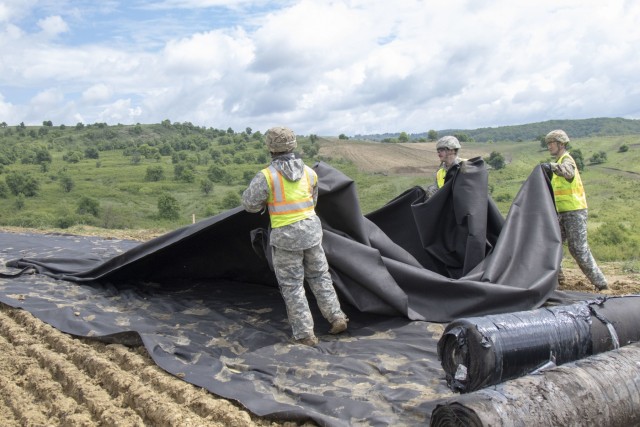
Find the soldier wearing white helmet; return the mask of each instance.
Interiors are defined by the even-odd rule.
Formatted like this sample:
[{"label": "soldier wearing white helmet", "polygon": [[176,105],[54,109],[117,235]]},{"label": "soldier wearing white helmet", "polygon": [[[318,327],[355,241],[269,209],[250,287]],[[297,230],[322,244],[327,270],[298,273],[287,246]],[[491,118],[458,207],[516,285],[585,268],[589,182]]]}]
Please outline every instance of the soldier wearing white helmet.
[{"label": "soldier wearing white helmet", "polygon": [[297,145],[296,137],[293,131],[285,127],[273,127],[266,132],[266,144],[272,156],[271,164],[266,168],[258,172],[242,195],[242,206],[249,212],[258,212],[267,208],[271,223],[270,241],[273,265],[279,287],[286,305],[288,318],[296,342],[306,345],[315,346],[318,342],[314,332],[314,325],[304,288],[305,278],[315,296],[322,315],[332,324],[328,333],[337,334],[346,330],[348,319],[341,309],[328,268],[326,257],[321,244],[323,234],[320,220],[314,211],[318,195],[318,177],[314,170],[305,165],[293,152]]},{"label": "soldier wearing white helmet", "polygon": [[460,162],[465,161],[458,156],[458,152],[461,147],[459,140],[454,136],[444,136],[437,141],[436,146],[437,153],[440,160],[440,166],[436,173],[435,179],[435,183],[427,187],[427,195],[430,197],[440,188],[444,185],[448,172],[459,168]]},{"label": "soldier wearing white helmet", "polygon": [[[545,138],[550,154],[555,157],[555,162],[542,164],[542,168],[546,171],[550,178],[563,241],[567,242],[569,251],[583,272],[598,290],[608,289],[607,281],[592,255],[587,240],[587,205],[585,192],[577,166],[567,149],[570,137],[562,130],[555,130],[548,133]],[[560,268],[559,275],[559,282],[564,282],[564,276]]]}]

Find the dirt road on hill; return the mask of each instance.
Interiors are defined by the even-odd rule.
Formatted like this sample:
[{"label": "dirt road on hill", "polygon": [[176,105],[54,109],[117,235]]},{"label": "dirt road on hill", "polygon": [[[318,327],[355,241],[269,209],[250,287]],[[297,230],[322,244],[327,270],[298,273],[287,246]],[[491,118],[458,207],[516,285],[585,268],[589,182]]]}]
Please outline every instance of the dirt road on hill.
[{"label": "dirt road on hill", "polygon": [[[423,143],[359,143],[336,139],[326,139],[321,141],[320,155],[329,158],[343,158],[352,162],[362,171],[373,173],[411,175],[430,175],[434,173],[440,164],[436,153],[435,142]],[[461,157],[468,159],[478,156],[487,156],[490,151],[474,148],[461,151]]]}]

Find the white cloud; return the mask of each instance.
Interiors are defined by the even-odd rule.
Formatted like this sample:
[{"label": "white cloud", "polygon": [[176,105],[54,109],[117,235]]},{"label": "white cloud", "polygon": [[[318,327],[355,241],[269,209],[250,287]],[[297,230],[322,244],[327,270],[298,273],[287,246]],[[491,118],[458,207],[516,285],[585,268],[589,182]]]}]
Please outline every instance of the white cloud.
[{"label": "white cloud", "polygon": [[111,89],[105,84],[100,83],[92,86],[85,90],[82,94],[82,98],[84,102],[89,103],[106,101],[111,97],[112,93]]},{"label": "white cloud", "polygon": [[37,24],[41,29],[44,34],[50,37],[69,31],[67,24],[60,16],[56,15],[57,16],[50,16],[46,18],[39,20]]},{"label": "white cloud", "polygon": [[[89,122],[101,121],[157,123],[166,118],[214,127],[264,130],[275,123],[288,124],[301,133],[350,134],[496,126],[554,119],[612,116],[638,117],[640,60],[636,53],[640,40],[640,3],[612,0],[606,4],[594,0],[490,2],[398,0],[394,2],[301,0],[278,4],[278,8],[264,9],[273,3],[260,1],[173,0],[135,4],[157,14],[145,22],[164,22],[170,25],[147,28],[130,15],[120,31],[113,31],[115,10],[122,15],[125,3],[111,2],[92,15],[92,28],[111,36],[82,43],[66,44],[89,13],[81,2],[65,15],[66,8],[31,21],[56,42],[48,42],[24,21],[35,8],[34,1],[21,9],[19,1],[0,8],[0,41],[7,47],[0,55],[0,87],[31,88],[60,97],[54,103],[41,93],[27,107],[9,97],[3,106],[24,115],[19,121],[38,123],[57,114],[72,124],[82,117]],[[175,31],[185,13],[193,20],[197,9],[203,30]],[[167,40],[159,49],[147,42],[151,36]],[[232,26],[226,26],[217,15],[224,17],[235,14]]]}]

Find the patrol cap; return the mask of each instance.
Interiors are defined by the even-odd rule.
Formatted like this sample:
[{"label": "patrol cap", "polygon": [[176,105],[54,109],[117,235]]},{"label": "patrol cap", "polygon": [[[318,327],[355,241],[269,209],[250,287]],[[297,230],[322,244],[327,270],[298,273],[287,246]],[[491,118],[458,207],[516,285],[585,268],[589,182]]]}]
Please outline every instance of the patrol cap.
[{"label": "patrol cap", "polygon": [[280,153],[292,151],[297,147],[297,143],[295,133],[291,129],[284,127],[273,127],[266,131],[266,144],[270,152],[275,153]]},{"label": "patrol cap", "polygon": [[565,145],[569,143],[570,141],[568,135],[562,130],[553,130],[546,135],[545,140],[546,143],[555,142]]},{"label": "patrol cap", "polygon": [[444,136],[437,141],[436,145],[436,149],[444,148],[449,149],[460,149],[461,147],[459,140],[454,136]]}]

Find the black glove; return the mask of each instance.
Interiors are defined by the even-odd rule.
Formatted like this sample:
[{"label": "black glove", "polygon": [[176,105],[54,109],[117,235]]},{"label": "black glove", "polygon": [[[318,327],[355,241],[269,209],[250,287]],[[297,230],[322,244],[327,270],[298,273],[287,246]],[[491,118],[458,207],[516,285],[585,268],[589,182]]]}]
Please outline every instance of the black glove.
[{"label": "black glove", "polygon": [[542,169],[551,180],[551,178],[553,173],[552,168],[550,163],[546,162],[547,163],[541,163],[540,165]]}]

